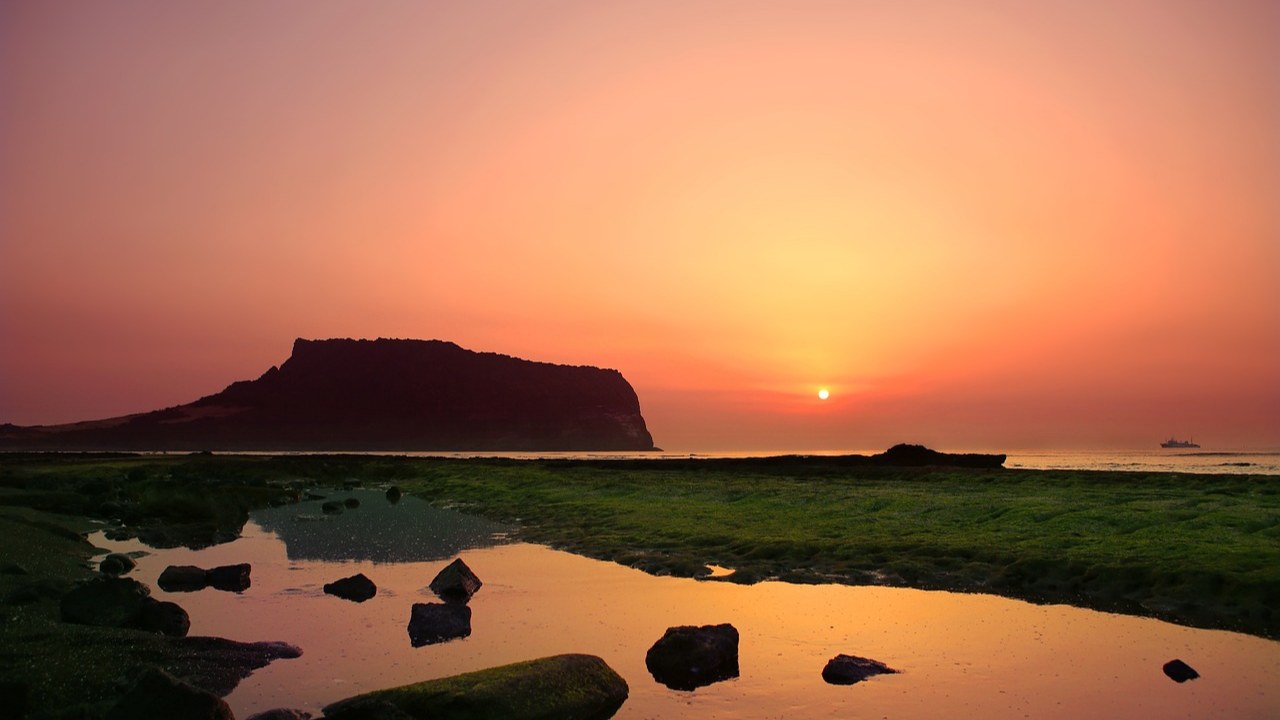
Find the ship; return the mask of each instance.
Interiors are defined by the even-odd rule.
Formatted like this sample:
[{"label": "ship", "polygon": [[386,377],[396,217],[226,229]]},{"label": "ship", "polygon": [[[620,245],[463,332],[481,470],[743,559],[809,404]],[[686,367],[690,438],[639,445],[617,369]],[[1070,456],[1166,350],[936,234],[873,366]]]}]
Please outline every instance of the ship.
[{"label": "ship", "polygon": [[1173,437],[1171,437],[1168,441],[1160,443],[1162,448],[1198,448],[1201,446],[1191,441],[1180,441]]}]

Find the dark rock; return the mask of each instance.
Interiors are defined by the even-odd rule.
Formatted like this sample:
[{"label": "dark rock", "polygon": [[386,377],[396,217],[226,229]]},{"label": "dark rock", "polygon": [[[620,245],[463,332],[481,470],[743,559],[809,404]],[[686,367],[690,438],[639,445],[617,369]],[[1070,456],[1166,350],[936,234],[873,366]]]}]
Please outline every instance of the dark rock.
[{"label": "dark rock", "polygon": [[4,601],[6,605],[21,605],[62,598],[68,591],[68,583],[49,578],[39,578],[30,582],[26,582],[14,588],[6,597]]},{"label": "dark rock", "polygon": [[251,570],[251,565],[247,563],[216,567],[208,570],[208,582],[210,586],[220,590],[234,592],[241,592],[249,588],[251,584],[250,576]]},{"label": "dark rock", "polygon": [[646,666],[656,681],[672,689],[691,690],[720,681],[737,677],[739,673],[738,655],[739,633],[731,624],[716,625],[671,627],[649,650],[646,656]]},{"label": "dark rock", "polygon": [[822,672],[822,677],[827,683],[835,685],[850,685],[864,680],[879,674],[893,674],[899,672],[878,661],[860,657],[840,654],[828,661]]},{"label": "dark rock", "polygon": [[311,491],[307,491],[304,495],[304,499],[311,501],[320,500],[324,500],[327,496]]},{"label": "dark rock", "polygon": [[360,504],[359,499],[352,497],[344,499],[343,503],[347,509],[351,509],[358,508]]},{"label": "dark rock", "polygon": [[345,507],[343,503],[336,501],[328,501],[322,504],[322,512],[326,514],[339,514],[345,511]]},{"label": "dark rock", "polygon": [[411,618],[408,625],[408,632],[413,648],[471,636],[471,610],[467,605],[452,603],[414,603],[411,610]]},{"label": "dark rock", "polygon": [[16,563],[10,562],[0,563],[0,574],[9,575],[28,575],[29,571],[24,567]]},{"label": "dark rock", "polygon": [[244,719],[247,720],[309,720],[313,716],[309,713],[304,711],[293,709],[273,709],[263,712],[254,714]]},{"label": "dark rock", "polygon": [[213,694],[177,679],[160,669],[152,667],[143,670],[128,691],[106,714],[105,720],[235,720],[232,711],[225,701]]},{"label": "dark rock", "polygon": [[453,602],[467,602],[481,587],[482,583],[461,558],[457,558],[438,573],[429,585],[430,589],[443,599]]},{"label": "dark rock", "polygon": [[[337,339],[313,341],[298,339],[288,361],[253,380],[238,382],[192,403],[102,422],[36,427],[0,426],[0,450],[134,449],[192,451],[225,450],[312,450],[339,447],[355,450],[651,451],[654,447],[634,390],[618,370],[534,362],[492,353],[475,353],[448,342],[392,339],[366,340]],[[84,502],[80,495],[69,493],[66,502]]]},{"label": "dark rock", "polygon": [[132,626],[142,630],[161,634],[172,637],[186,637],[190,627],[190,620],[187,612],[175,603],[148,598],[141,606],[141,612]]},{"label": "dark rock", "polygon": [[337,702],[324,708],[324,720],[404,720],[408,718],[501,718],[505,720],[544,720],[552,718],[572,718],[580,720],[605,720],[613,716],[628,697],[629,689],[626,682],[598,656],[572,654],[548,657],[430,681],[372,692]]},{"label": "dark rock", "polygon": [[126,528],[113,528],[105,531],[104,534],[108,540],[117,541],[124,541],[132,539],[135,537],[135,533],[131,530]]},{"label": "dark rock", "polygon": [[151,600],[149,588],[133,579],[99,576],[80,585],[63,596],[60,605],[62,618],[66,621],[79,624],[107,627],[132,627],[139,620],[144,602]]},{"label": "dark rock", "polygon": [[208,570],[194,566],[180,566],[170,565],[162,572],[157,581],[158,586],[167,592],[191,592],[201,590],[209,585]]},{"label": "dark rock", "polygon": [[1164,664],[1163,671],[1167,676],[1176,682],[1181,683],[1199,678],[1199,673],[1180,659],[1175,659]]},{"label": "dark rock", "polygon": [[214,545],[226,544],[234,541],[240,539],[240,534],[237,532],[226,530],[218,530],[213,535],[211,540]]},{"label": "dark rock", "polygon": [[885,452],[868,458],[872,464],[900,467],[911,467],[934,466],[992,469],[1002,467],[1006,459],[1006,454],[989,454],[965,453],[959,454],[938,452],[923,446],[903,443],[893,446]]},{"label": "dark rock", "polygon": [[358,602],[363,602],[375,596],[377,589],[375,584],[368,578],[362,574],[358,574],[323,585],[323,589],[325,593],[337,596],[341,598]]},{"label": "dark rock", "polygon": [[276,660],[301,657],[302,652],[300,648],[284,642],[259,642],[247,643],[214,637],[189,636],[168,641],[181,652],[178,656],[178,665],[172,668],[193,684],[223,697],[231,693],[241,680],[247,677],[254,671]]},{"label": "dark rock", "polygon": [[399,502],[402,498],[402,492],[397,486],[389,487],[386,492],[386,498],[390,503],[395,504]]},{"label": "dark rock", "polygon": [[111,553],[106,556],[99,565],[99,571],[105,574],[116,576],[126,574],[130,571],[136,568],[136,561],[131,557],[127,555],[119,553]]}]

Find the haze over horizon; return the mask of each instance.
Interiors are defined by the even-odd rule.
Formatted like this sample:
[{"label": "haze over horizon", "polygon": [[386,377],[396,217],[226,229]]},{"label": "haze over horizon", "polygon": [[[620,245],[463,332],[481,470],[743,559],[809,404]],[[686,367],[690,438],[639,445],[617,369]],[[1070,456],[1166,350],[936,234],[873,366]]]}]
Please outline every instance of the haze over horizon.
[{"label": "haze over horizon", "polygon": [[436,2],[179,4],[129,0],[98,4],[54,1],[0,5],[0,182],[0,423],[53,424],[125,415],[190,402],[284,362],[294,338],[421,338],[545,362],[618,368],[635,388],[655,443],[669,450],[881,449],[905,440],[943,449],[1152,448],[1173,433],[1212,448],[1280,447],[1280,4],[1261,2],[836,2]]}]

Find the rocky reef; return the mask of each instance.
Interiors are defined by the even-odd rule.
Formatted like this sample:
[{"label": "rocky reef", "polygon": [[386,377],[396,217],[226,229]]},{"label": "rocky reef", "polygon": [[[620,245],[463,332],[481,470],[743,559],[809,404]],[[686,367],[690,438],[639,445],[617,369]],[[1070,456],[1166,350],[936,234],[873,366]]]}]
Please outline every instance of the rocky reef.
[{"label": "rocky reef", "polygon": [[645,451],[655,449],[634,390],[618,370],[534,362],[500,354],[475,352],[441,340],[297,340],[290,359],[254,380],[233,383],[223,391],[188,404],[120,418],[54,426],[0,426],[0,450],[287,451],[293,450],[356,451]]}]

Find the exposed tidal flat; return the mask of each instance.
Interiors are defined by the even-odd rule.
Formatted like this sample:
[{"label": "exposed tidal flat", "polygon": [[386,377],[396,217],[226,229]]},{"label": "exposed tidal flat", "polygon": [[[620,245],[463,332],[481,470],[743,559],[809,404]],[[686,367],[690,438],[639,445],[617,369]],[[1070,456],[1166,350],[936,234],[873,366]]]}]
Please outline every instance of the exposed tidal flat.
[{"label": "exposed tidal flat", "polygon": [[[733,601],[750,607],[775,594],[782,605],[807,602],[787,589],[806,584],[895,586],[983,593],[1158,617],[1188,626],[1227,629],[1275,639],[1280,593],[1280,479],[1273,476],[923,468],[851,468],[828,458],[714,461],[531,461],[363,456],[169,456],[13,455],[0,458],[1,561],[21,567],[24,573],[0,575],[5,609],[3,671],[24,684],[34,707],[91,702],[119,692],[120,676],[134,663],[159,664],[193,676],[201,653],[159,636],[70,625],[57,620],[57,596],[91,572],[80,563],[95,552],[79,535],[95,528],[126,525],[142,548],[192,546],[234,562],[256,535],[279,535],[269,513],[289,513],[308,488],[330,486],[397,487],[408,496],[512,524],[512,538],[559,548],[670,578],[666,582],[711,575],[710,565],[733,570],[699,586],[751,593]],[[889,599],[879,605],[864,599],[860,607],[879,613],[863,627],[902,626]],[[549,561],[519,547],[491,550],[494,564],[510,555],[516,568]],[[934,609],[915,621],[923,629],[948,610]],[[370,573],[399,559],[367,557]],[[193,635],[202,622],[194,596],[191,602]],[[276,640],[262,631],[239,640]],[[265,515],[249,511],[279,504]]]}]

